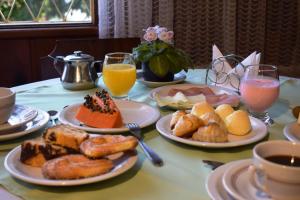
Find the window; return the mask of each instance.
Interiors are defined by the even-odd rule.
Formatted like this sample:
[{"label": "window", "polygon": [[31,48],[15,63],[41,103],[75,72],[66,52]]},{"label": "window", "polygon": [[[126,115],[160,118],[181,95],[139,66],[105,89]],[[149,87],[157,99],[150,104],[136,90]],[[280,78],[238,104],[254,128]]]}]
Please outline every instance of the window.
[{"label": "window", "polygon": [[96,36],[98,32],[97,23],[97,1],[89,0],[0,0],[0,29],[3,29],[0,33],[0,38],[32,37],[47,36],[73,36],[83,35]]}]

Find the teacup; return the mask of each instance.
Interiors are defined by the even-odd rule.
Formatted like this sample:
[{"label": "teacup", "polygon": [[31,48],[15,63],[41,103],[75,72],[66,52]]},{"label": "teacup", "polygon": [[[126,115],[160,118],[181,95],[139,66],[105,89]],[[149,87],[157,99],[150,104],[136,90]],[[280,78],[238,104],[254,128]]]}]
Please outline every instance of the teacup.
[{"label": "teacup", "polygon": [[[261,143],[255,146],[253,150],[253,165],[249,166],[250,177],[252,184],[256,186],[273,197],[276,196],[280,196],[287,192],[287,189],[290,190],[289,195],[294,195],[290,193],[297,193],[299,196],[300,178],[300,167],[299,163],[300,155],[300,143],[296,143],[282,140],[275,140]],[[274,185],[282,185],[282,191],[275,191]],[[297,165],[296,160],[298,163]]]},{"label": "teacup", "polygon": [[10,117],[14,107],[15,103],[15,92],[8,88],[2,87],[0,87],[0,124],[7,122]]}]

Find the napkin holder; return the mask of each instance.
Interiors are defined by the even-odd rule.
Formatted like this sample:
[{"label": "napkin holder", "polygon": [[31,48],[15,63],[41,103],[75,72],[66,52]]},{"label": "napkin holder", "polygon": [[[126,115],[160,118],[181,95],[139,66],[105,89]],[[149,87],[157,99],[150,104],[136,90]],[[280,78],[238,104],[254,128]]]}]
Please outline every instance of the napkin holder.
[{"label": "napkin holder", "polygon": [[[245,71],[245,66],[241,62],[245,59],[242,57],[237,55],[231,54],[230,55],[222,56],[217,58],[213,60],[209,66],[207,68],[205,81],[207,85],[212,85],[219,86],[230,89],[234,90],[239,93],[239,89],[240,81]],[[232,69],[231,66],[236,66]]]}]

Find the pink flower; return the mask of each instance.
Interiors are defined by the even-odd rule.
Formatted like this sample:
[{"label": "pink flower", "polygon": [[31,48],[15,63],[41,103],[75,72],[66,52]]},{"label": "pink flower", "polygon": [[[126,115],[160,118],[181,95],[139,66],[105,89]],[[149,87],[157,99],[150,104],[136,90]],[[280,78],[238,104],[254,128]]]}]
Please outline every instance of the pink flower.
[{"label": "pink flower", "polygon": [[158,34],[158,38],[163,41],[167,43],[171,43],[173,36],[173,32],[171,33],[167,32],[163,31],[165,32],[161,32]]},{"label": "pink flower", "polygon": [[155,31],[147,31],[144,36],[144,39],[149,42],[154,41],[157,39],[157,35]]},{"label": "pink flower", "polygon": [[174,32],[173,31],[169,31],[167,32],[169,40],[172,40],[174,35]]}]

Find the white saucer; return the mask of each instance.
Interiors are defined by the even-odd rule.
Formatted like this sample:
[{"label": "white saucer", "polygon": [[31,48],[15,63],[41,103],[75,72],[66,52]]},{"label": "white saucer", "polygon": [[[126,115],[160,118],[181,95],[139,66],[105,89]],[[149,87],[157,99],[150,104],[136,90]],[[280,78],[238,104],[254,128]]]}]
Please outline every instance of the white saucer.
[{"label": "white saucer", "polygon": [[[156,101],[155,96],[155,95],[159,97],[164,97],[168,96],[169,91],[173,89],[180,89],[182,90],[194,87],[198,88],[209,87],[216,95],[221,94],[236,95],[238,96],[236,92],[229,89],[220,87],[218,86],[214,86],[202,84],[179,84],[177,85],[168,85],[156,88],[151,91],[149,95],[152,100]],[[199,99],[192,99],[190,103],[192,103],[186,107],[181,107],[180,108],[181,104],[169,106],[170,107],[174,109],[191,109],[194,104],[200,101],[197,100]],[[233,103],[230,105],[234,107],[236,106],[238,106],[237,105]],[[218,104],[213,105],[213,106],[217,106],[220,104],[216,103]]]},{"label": "white saucer", "polygon": [[236,199],[255,200],[267,200],[272,199],[271,196],[274,196],[276,200],[299,200],[300,194],[300,185],[290,184],[283,183],[268,179],[268,183],[270,190],[270,194],[265,193],[251,184],[250,179],[250,174],[248,168],[252,163],[252,159],[248,159],[233,164],[226,170],[223,176],[222,182],[225,189],[230,195]]},{"label": "white saucer", "polygon": [[[114,100],[121,113],[122,117],[124,123],[136,123],[142,128],[150,125],[154,123],[158,120],[160,116],[160,112],[155,108],[143,103],[131,101],[123,100]],[[67,107],[62,110],[59,115],[59,120],[64,124],[68,124],[79,129],[91,132],[106,133],[114,133],[125,132],[129,130],[125,126],[118,128],[95,128],[82,125],[80,123],[75,117],[76,114],[79,108],[82,103],[74,104]]]},{"label": "white saucer", "polygon": [[[186,79],[186,76],[184,72],[180,72],[174,75],[174,80],[169,82],[155,82],[143,80],[145,79],[143,77],[138,75],[138,81],[147,86],[148,87],[153,88],[162,86],[166,85],[170,85],[175,84],[182,82]],[[138,72],[141,73],[143,72]]]},{"label": "white saucer", "polygon": [[2,132],[8,130],[14,129],[23,125],[32,120],[36,117],[38,113],[37,110],[31,107],[23,105],[15,105],[15,106],[11,115],[7,122],[3,124],[0,124],[0,131]]},{"label": "white saucer", "polygon": [[234,200],[226,191],[222,183],[222,178],[225,171],[231,167],[231,165],[232,165],[239,162],[244,162],[242,161],[234,161],[223,165],[212,171],[206,180],[206,184],[205,184],[207,192],[212,200]]},{"label": "white saucer", "polygon": [[264,138],[267,134],[267,128],[265,124],[260,120],[250,116],[250,120],[252,128],[251,132],[248,134],[244,136],[237,136],[230,134],[228,136],[228,140],[230,141],[223,143],[216,143],[204,142],[196,141],[189,139],[178,137],[172,134],[172,132],[170,128],[170,122],[172,117],[172,113],[161,118],[156,124],[156,128],[159,132],[162,135],[171,140],[190,145],[194,146],[210,148],[225,148],[232,147],[241,146],[253,143],[258,141]]},{"label": "white saucer", "polygon": [[50,118],[48,113],[44,111],[37,109],[37,115],[33,120],[22,126],[18,128],[13,130],[12,132],[8,131],[3,132],[2,130],[0,133],[0,141],[4,141],[17,138],[28,134],[38,130],[42,128],[46,125]]},{"label": "white saucer", "polygon": [[21,180],[27,182],[40,185],[55,186],[65,186],[80,185],[97,182],[105,180],[114,177],[123,173],[130,169],[136,162],[138,158],[136,154],[131,152],[121,153],[111,156],[110,157],[116,166],[109,172],[105,174],[93,177],[79,179],[71,180],[52,180],[44,178],[41,172],[41,168],[29,166],[22,163],[20,160],[21,147],[19,146],[8,153],[5,158],[4,165],[6,169],[10,174],[16,178]]},{"label": "white saucer", "polygon": [[296,123],[298,122],[294,122],[289,124],[288,124],[285,126],[283,131],[286,138],[291,141],[296,142],[300,142],[300,124]]}]

